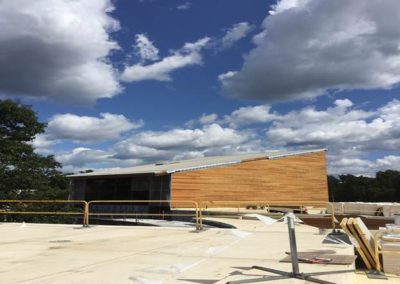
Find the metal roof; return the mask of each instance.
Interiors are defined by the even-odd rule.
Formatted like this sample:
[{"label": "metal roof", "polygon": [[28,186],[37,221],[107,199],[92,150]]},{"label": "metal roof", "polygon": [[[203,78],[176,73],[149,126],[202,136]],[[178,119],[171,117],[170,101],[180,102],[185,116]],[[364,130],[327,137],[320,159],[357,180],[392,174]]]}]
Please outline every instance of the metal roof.
[{"label": "metal roof", "polygon": [[324,151],[327,149],[314,149],[312,150],[304,150],[282,151],[276,150],[259,153],[242,154],[225,156],[213,156],[186,160],[165,162],[118,169],[101,170],[88,173],[82,173],[70,175],[68,176],[72,178],[77,177],[87,177],[104,176],[123,175],[150,174],[160,175],[177,172],[195,170],[214,167],[219,167],[232,164],[236,164],[247,161],[262,159],[275,159],[289,156],[300,155]]}]

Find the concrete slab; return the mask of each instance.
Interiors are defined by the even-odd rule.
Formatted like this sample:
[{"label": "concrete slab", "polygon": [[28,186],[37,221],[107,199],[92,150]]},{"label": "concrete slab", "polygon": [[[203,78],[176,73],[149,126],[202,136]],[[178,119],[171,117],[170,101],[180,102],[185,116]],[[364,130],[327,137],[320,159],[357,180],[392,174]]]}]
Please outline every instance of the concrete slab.
[{"label": "concrete slab", "polygon": [[[0,223],[0,283],[80,283],[139,283],[150,284],[173,283],[225,283],[230,280],[245,279],[266,274],[260,271],[240,269],[257,265],[290,271],[291,264],[278,262],[289,248],[286,224],[278,222],[268,226],[257,220],[228,220],[239,229],[208,229],[197,234],[193,229],[185,228],[134,227],[118,226],[94,226],[87,228],[69,225],[29,224],[25,227],[15,223]],[[318,229],[304,225],[296,225],[298,249],[304,251],[327,249],[335,250],[337,254],[353,254],[352,246],[321,244],[324,235],[318,234]],[[349,269],[353,266],[309,264],[300,264],[301,272],[311,272]],[[348,273],[325,276],[319,278],[339,283],[353,283],[355,274]],[[280,280],[269,283],[303,283],[297,280]],[[227,220],[213,219],[219,221]]]}]

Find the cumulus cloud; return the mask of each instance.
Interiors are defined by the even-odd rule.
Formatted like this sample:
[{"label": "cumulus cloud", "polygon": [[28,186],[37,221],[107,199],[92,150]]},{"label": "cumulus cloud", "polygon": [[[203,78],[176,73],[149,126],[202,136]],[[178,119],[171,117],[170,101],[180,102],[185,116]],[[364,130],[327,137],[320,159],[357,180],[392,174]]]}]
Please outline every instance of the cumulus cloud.
[{"label": "cumulus cloud", "polygon": [[137,157],[140,159],[150,161],[164,159],[168,159],[172,158],[173,154],[167,150],[151,147],[139,145],[135,143],[134,139],[127,139],[116,144],[114,148],[114,158],[123,160],[132,158]]},{"label": "cumulus cloud", "polygon": [[202,124],[210,124],[216,122],[217,118],[218,120],[218,115],[214,113],[212,114],[204,114],[199,118],[199,122]]},{"label": "cumulus cloud", "polygon": [[218,75],[218,81],[219,79],[222,83],[223,82],[225,81],[228,80],[236,75],[237,71],[226,71],[228,72]]},{"label": "cumulus cloud", "polygon": [[144,131],[134,135],[130,138],[116,144],[114,148],[116,152],[115,158],[125,159],[130,158],[145,158],[149,161],[164,159],[173,160],[185,157],[198,157],[208,155],[216,155],[226,153],[228,148],[230,153],[239,151],[242,143],[251,137],[245,133],[239,132],[233,129],[220,126],[219,124],[214,123],[206,125],[201,128],[189,129],[183,129],[179,128],[166,131]]},{"label": "cumulus cloud", "polygon": [[135,46],[134,44],[135,53],[139,58],[141,62],[143,62],[147,60],[151,61],[155,61],[159,59],[159,51],[154,45],[152,41],[150,41],[148,37],[144,34],[137,34],[135,37]]},{"label": "cumulus cloud", "polygon": [[270,106],[266,105],[261,105],[257,106],[242,107],[234,111],[229,115],[225,116],[225,120],[231,127],[236,128],[240,126],[258,123],[266,123],[278,118],[278,115],[271,112]]},{"label": "cumulus cloud", "polygon": [[293,111],[278,118],[269,129],[267,134],[269,141],[285,146],[318,145],[327,145],[332,149],[352,146],[364,150],[395,150],[394,144],[400,145],[400,125],[398,116],[393,115],[393,111],[396,111],[399,106],[400,101],[394,100],[375,111],[366,111],[351,108],[352,102],[347,100],[335,100],[335,106],[324,110],[317,110],[313,107],[307,107],[298,111]]},{"label": "cumulus cloud", "polygon": [[0,1],[0,55],[0,88],[0,94],[21,96],[44,97],[71,103],[93,103],[96,99],[113,97],[120,92],[121,88],[118,82],[116,72],[107,59],[111,52],[119,48],[118,44],[110,38],[110,33],[119,29],[119,22],[112,18],[109,13],[113,10],[113,6],[109,0],[88,1],[84,0],[71,1],[67,0],[55,0],[51,1],[39,0],[32,1],[14,0],[14,1]]},{"label": "cumulus cloud", "polygon": [[186,2],[182,4],[177,6],[176,9],[179,10],[186,10],[190,9],[191,5],[191,4],[190,2]]},{"label": "cumulus cloud", "polygon": [[203,113],[199,118],[193,119],[185,123],[185,126],[190,128],[194,127],[198,125],[202,125],[211,124],[218,121],[218,115],[214,113],[210,114]]},{"label": "cumulus cloud", "polygon": [[227,95],[231,97],[267,101],[285,101],[317,97],[330,91],[361,89],[391,88],[400,81],[400,51],[399,47],[400,35],[400,1],[388,0],[383,5],[381,1],[356,0],[352,1],[308,0],[280,0],[272,9],[262,24],[263,31],[254,37],[256,47],[246,55],[241,69],[222,74],[219,78]]},{"label": "cumulus cloud", "polygon": [[329,173],[335,175],[339,175],[344,173],[347,174],[362,175],[373,176],[376,171],[376,166],[374,161],[359,159],[361,158],[347,158],[343,158],[335,159],[329,163]]},{"label": "cumulus cloud", "polygon": [[329,170],[330,174],[338,175],[343,174],[349,174],[369,176],[375,176],[376,172],[389,169],[396,170],[400,170],[400,156],[393,155],[389,155],[381,158],[370,160],[366,159],[354,158],[345,158],[335,159],[329,163]]},{"label": "cumulus cloud", "polygon": [[185,125],[191,127],[198,125],[204,125],[214,123],[227,124],[230,128],[234,128],[234,129],[248,125],[265,123],[270,122],[274,120],[279,118],[279,115],[271,111],[271,107],[268,105],[258,105],[256,106],[252,106],[242,107],[233,111],[230,115],[225,115],[222,119],[218,119],[218,115],[214,113],[210,114],[202,114],[199,118],[192,120],[188,121]]},{"label": "cumulus cloud", "polygon": [[31,144],[35,150],[35,152],[45,155],[49,154],[53,154],[52,153],[51,147],[58,143],[59,141],[53,139],[49,139],[49,137],[45,134],[37,134],[34,139],[31,143]]},{"label": "cumulus cloud", "polygon": [[221,48],[225,49],[230,47],[236,43],[238,41],[247,36],[250,32],[254,30],[255,27],[246,22],[235,23],[230,29],[227,30],[225,35],[221,38]]},{"label": "cumulus cloud", "polygon": [[193,43],[186,43],[180,50],[172,51],[170,55],[163,58],[159,61],[149,64],[138,63],[130,66],[126,66],[121,75],[121,80],[128,82],[134,82],[146,80],[169,81],[171,80],[171,73],[178,69],[180,69],[189,66],[202,64],[202,56],[200,52],[202,48],[204,48],[211,39],[207,37],[204,37]]},{"label": "cumulus cloud", "polygon": [[66,113],[68,114],[58,114],[51,118],[45,133],[37,136],[33,143],[34,147],[37,147],[39,152],[48,147],[63,140],[70,140],[76,143],[97,143],[121,138],[121,135],[133,129],[139,128],[143,126],[143,121],[131,121],[124,116],[119,114],[101,113],[100,117],[82,116]]},{"label": "cumulus cloud", "polygon": [[376,160],[379,167],[383,167],[393,169],[400,169],[400,156],[390,155],[384,157]]},{"label": "cumulus cloud", "polygon": [[143,162],[143,160],[137,159],[130,159],[122,160],[114,159],[111,152],[83,147],[79,147],[73,149],[69,152],[60,153],[55,156],[56,160],[63,164],[63,171],[68,172],[77,172],[83,170],[97,168],[95,169],[104,168],[117,168],[122,167],[133,166]]},{"label": "cumulus cloud", "polygon": [[93,150],[89,148],[81,147],[73,149],[70,153],[65,153],[57,155],[56,157],[58,161],[64,164],[70,165],[73,166],[83,166],[87,164],[103,162],[107,159],[111,157],[110,154],[105,151],[101,150]]},{"label": "cumulus cloud", "polygon": [[134,136],[132,140],[139,145],[162,149],[181,149],[194,147],[195,148],[217,147],[232,143],[233,144],[237,144],[243,141],[244,137],[238,133],[233,129],[221,127],[219,124],[214,123],[209,125],[205,125],[202,129],[174,129],[164,132],[154,132],[152,131],[142,132]]}]

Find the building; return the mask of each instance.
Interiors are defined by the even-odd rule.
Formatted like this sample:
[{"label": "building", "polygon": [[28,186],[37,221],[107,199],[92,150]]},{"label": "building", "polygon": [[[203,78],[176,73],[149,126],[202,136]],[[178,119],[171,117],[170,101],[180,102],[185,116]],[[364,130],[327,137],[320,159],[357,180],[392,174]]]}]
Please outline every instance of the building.
[{"label": "building", "polygon": [[70,175],[73,184],[70,199],[83,200],[166,200],[181,201],[185,200],[200,201],[252,201],[257,200],[270,201],[274,200],[307,201],[328,201],[325,149],[318,149],[314,150],[292,151],[273,151],[261,153],[200,158],[188,160],[166,162],[120,169],[106,170]]}]

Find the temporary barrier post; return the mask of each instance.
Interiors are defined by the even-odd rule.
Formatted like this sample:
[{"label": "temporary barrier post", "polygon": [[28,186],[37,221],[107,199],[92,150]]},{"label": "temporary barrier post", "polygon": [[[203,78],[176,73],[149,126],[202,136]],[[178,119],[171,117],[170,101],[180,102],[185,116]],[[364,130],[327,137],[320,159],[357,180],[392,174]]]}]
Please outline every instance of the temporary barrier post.
[{"label": "temporary barrier post", "polygon": [[329,271],[325,272],[305,273],[301,273],[299,270],[298,258],[296,241],[295,232],[295,222],[294,224],[295,216],[293,213],[287,214],[288,230],[290,247],[290,251],[292,266],[292,272],[288,272],[265,267],[257,266],[253,266],[250,268],[276,274],[280,276],[266,276],[256,279],[248,279],[229,282],[228,283],[240,284],[260,282],[272,280],[287,279],[294,278],[316,283],[325,284],[335,284],[335,283],[317,278],[313,276],[344,273],[350,272],[354,272],[356,270],[351,270]]},{"label": "temporary barrier post", "polygon": [[292,273],[295,275],[299,274],[299,268],[298,259],[297,248],[295,232],[295,226],[294,222],[295,216],[292,214],[288,214],[287,217],[288,228],[289,238],[291,256],[292,264]]}]

